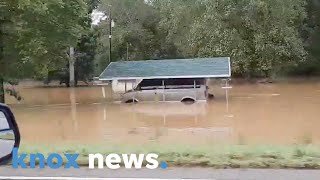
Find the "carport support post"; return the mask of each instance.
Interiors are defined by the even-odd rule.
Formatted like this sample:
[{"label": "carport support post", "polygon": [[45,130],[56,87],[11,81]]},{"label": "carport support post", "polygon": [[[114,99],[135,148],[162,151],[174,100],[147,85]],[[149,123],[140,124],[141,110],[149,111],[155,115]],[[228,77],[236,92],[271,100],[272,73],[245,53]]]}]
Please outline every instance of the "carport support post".
[{"label": "carport support post", "polygon": [[106,97],[105,88],[102,84],[102,93],[104,100]]},{"label": "carport support post", "polygon": [[165,94],[165,82],[166,81],[162,80],[163,92],[163,101],[166,101]]},{"label": "carport support post", "polygon": [[134,80],[132,83],[132,91],[133,97],[132,101],[134,102],[132,102],[134,105],[135,101],[135,95],[134,84]]},{"label": "carport support post", "polygon": [[111,93],[110,91],[111,97],[111,102],[114,102],[114,92],[112,88],[112,83],[111,86]]},{"label": "carport support post", "polygon": [[127,91],[127,81],[125,79],[125,92],[124,93],[128,92]]},{"label": "carport support post", "polygon": [[196,80],[194,80],[194,87],[195,97],[195,101],[197,101],[197,97],[196,84]]},{"label": "carport support post", "polygon": [[226,105],[227,113],[229,113],[229,103],[228,90],[229,87],[228,82],[230,80],[226,79],[226,86],[225,84],[226,90]]}]

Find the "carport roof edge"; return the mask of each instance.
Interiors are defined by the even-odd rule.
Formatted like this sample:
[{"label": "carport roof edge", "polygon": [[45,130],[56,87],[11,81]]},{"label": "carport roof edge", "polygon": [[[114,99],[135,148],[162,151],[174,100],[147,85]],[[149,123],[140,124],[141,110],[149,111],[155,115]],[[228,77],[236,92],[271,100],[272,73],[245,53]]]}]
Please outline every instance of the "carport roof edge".
[{"label": "carport roof edge", "polygon": [[111,62],[99,77],[99,80],[105,81],[112,80],[122,80],[145,79],[156,79],[179,78],[227,78],[231,77],[231,66],[230,57],[217,57],[215,58],[206,58],[184,59],[153,60],[135,61],[125,61]]}]

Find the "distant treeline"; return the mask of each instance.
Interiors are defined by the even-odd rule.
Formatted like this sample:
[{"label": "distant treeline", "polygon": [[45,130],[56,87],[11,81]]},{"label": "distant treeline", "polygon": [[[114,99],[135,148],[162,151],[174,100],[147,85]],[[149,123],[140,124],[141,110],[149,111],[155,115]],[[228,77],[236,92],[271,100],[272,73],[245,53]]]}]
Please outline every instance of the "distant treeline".
[{"label": "distant treeline", "polygon": [[[1,0],[0,8],[0,87],[6,81],[24,78],[47,79],[52,72],[56,72],[67,79],[68,68],[69,48],[75,47],[76,69],[75,71],[80,79],[88,79],[99,74],[109,64],[109,37],[110,27],[108,18],[97,26],[91,26],[91,14],[94,9],[103,12],[108,16],[110,11],[116,26],[113,28],[111,61],[128,60],[165,59],[203,57],[231,56],[233,65],[233,75],[243,77],[274,77],[280,75],[318,75],[320,71],[320,0],[156,0],[41,0],[24,1],[20,0]],[[0,103],[2,95],[4,90],[0,90]]]},{"label": "distant treeline", "polygon": [[[116,25],[113,30],[112,60],[135,60],[204,57],[225,56],[231,56],[233,61],[233,75],[245,77],[273,77],[279,75],[315,75],[320,73],[320,0],[206,0],[151,0],[147,1],[141,0],[102,0],[99,9],[108,13],[111,3],[112,15]],[[108,39],[109,27],[106,21],[97,30],[99,34],[97,53],[95,59],[99,72],[108,64],[109,48]]]}]

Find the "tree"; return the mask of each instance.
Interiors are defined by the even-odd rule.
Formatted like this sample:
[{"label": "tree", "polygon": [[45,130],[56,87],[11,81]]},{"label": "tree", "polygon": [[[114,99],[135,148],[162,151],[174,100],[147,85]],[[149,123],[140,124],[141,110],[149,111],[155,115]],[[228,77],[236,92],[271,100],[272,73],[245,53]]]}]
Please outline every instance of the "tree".
[{"label": "tree", "polygon": [[50,71],[46,81],[48,84],[52,79],[56,79],[60,80],[60,83],[66,83],[67,86],[71,85],[72,86],[77,86],[78,80],[82,80],[86,82],[90,78],[88,77],[93,75],[94,62],[93,61],[95,53],[96,43],[96,35],[95,30],[91,28],[91,14],[94,9],[98,6],[100,0],[86,0],[87,6],[86,16],[80,19],[79,23],[83,29],[83,30],[76,46],[69,48],[69,59],[68,63],[61,66],[58,66],[54,69]]},{"label": "tree", "polygon": [[38,72],[47,74],[48,70],[52,69],[54,64],[63,65],[68,57],[68,51],[70,46],[75,46],[77,43],[84,29],[80,22],[87,15],[86,4],[83,0],[76,0],[66,1],[68,0],[50,1],[37,0],[33,1],[23,1],[20,6],[22,11],[20,16],[22,25],[20,32],[20,38],[18,43],[25,61],[33,63],[37,68]]},{"label": "tree", "polygon": [[77,83],[79,79],[86,81],[90,78],[89,77],[93,76],[94,70],[94,58],[96,53],[95,53],[97,46],[97,35],[96,31],[92,26],[91,14],[93,10],[97,8],[100,2],[100,0],[89,0],[87,1],[88,7],[87,12],[88,16],[84,19],[83,20],[83,25],[86,29],[85,33],[82,34],[82,36],[79,41],[76,48],[76,54],[77,52],[75,67],[75,81],[77,85]]},{"label": "tree", "polygon": [[97,45],[97,37],[96,33],[94,29],[91,29],[89,33],[82,36],[78,44],[76,49],[77,53],[75,67],[75,79],[76,85],[80,79],[86,82],[92,77],[94,76],[94,58],[96,53],[95,52]]},{"label": "tree", "polygon": [[[17,76],[17,74],[33,73],[33,76],[46,76],[51,69],[55,69],[55,66],[62,66],[66,61],[68,57],[68,47],[76,45],[84,29],[80,22],[87,15],[87,5],[85,1],[81,0],[59,0],[55,1],[49,0],[27,0],[23,1],[13,0],[6,0],[1,5],[1,36],[1,57],[0,62],[5,65],[0,67],[5,69],[0,72],[0,94],[0,102],[4,102],[3,89],[3,84],[1,81]],[[11,35],[3,35],[7,32],[11,32]],[[9,70],[9,67],[14,67],[16,70]],[[22,69],[19,72],[18,68]]]},{"label": "tree", "polygon": [[167,29],[168,34],[167,38],[172,39],[186,57],[232,56],[233,68],[234,73],[244,75],[248,77],[255,76],[268,76],[291,64],[297,64],[297,62],[305,60],[306,56],[306,52],[299,31],[306,17],[305,8],[305,1],[297,0],[258,0],[254,1],[248,0],[227,0],[223,1],[219,0],[205,1],[198,0],[194,1],[188,0],[155,0],[151,3],[160,9],[162,17],[161,20],[162,29]]},{"label": "tree", "polygon": [[[179,53],[171,41],[166,41],[166,35],[159,28],[160,16],[159,12],[155,7],[143,0],[102,0],[98,9],[106,14],[109,14],[110,7],[112,12],[112,18],[115,22],[115,27],[113,28],[112,43],[112,61],[127,60],[127,54],[129,60],[159,59],[168,58],[174,58],[179,57]],[[104,68],[108,65],[109,47],[109,27],[108,22],[102,22],[100,26],[97,29],[99,35],[96,59],[97,69],[97,74],[101,73]]]},{"label": "tree", "polygon": [[290,69],[289,74],[290,75],[319,75],[320,73],[320,18],[320,1],[318,0],[308,0],[306,6],[307,18],[304,24],[301,28],[301,33],[304,40],[305,47],[308,52],[309,52],[308,57],[308,61],[303,62],[299,63],[299,65],[294,67]]},{"label": "tree", "polygon": [[[9,74],[13,74],[11,72],[11,68],[15,66],[19,67],[16,61],[14,61],[14,57],[16,57],[16,53],[14,53],[14,48],[15,50],[14,44],[15,38],[16,38],[14,33],[16,30],[13,24],[14,24],[16,15],[17,7],[17,1],[13,0],[6,0],[0,2],[0,103],[5,101],[4,82],[9,79],[8,78]],[[15,75],[19,75],[18,71]],[[10,61],[10,63],[7,62]]]}]

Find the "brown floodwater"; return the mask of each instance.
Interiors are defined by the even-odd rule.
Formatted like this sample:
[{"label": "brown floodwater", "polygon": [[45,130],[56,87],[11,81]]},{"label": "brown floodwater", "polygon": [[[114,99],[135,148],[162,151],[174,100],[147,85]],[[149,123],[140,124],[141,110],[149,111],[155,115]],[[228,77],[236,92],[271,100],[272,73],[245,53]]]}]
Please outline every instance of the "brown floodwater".
[{"label": "brown floodwater", "polygon": [[158,102],[130,105],[113,102],[119,97],[111,92],[110,88],[106,87],[107,99],[103,98],[101,87],[83,87],[72,89],[57,87],[48,88],[24,86],[18,87],[23,99],[20,103],[8,96],[7,101],[13,109],[15,115],[19,125],[23,141],[33,143],[100,143],[105,142],[141,144],[151,142],[156,142],[166,144],[216,144],[220,143],[233,144],[272,144],[276,145],[299,144],[320,144],[320,81],[294,81],[270,84],[232,84],[233,88],[229,92],[228,102],[225,97],[225,90],[221,88],[220,84],[216,84],[211,87],[211,91],[215,94],[216,98],[208,103],[198,103],[191,105],[185,105],[181,103],[166,103]]}]

